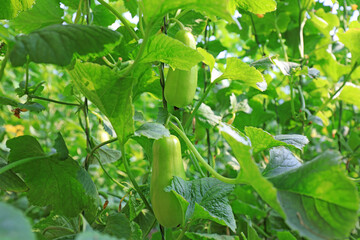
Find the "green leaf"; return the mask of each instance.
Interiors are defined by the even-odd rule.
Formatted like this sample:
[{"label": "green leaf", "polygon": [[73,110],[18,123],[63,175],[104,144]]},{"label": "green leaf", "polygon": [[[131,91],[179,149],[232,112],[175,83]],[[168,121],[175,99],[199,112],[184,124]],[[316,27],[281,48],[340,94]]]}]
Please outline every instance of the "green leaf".
[{"label": "green leaf", "polygon": [[18,107],[18,103],[19,104],[16,100],[14,100],[8,97],[0,96],[0,105],[9,105],[14,107]]},{"label": "green leaf", "polygon": [[[15,174],[12,170],[9,170],[1,174],[0,175],[0,189],[6,191],[19,192],[23,192],[28,191],[29,188],[27,186],[19,176]],[[0,162],[0,169],[5,166],[7,165]]]},{"label": "green leaf", "polygon": [[62,17],[64,14],[64,10],[60,8],[59,0],[37,0],[33,7],[29,10],[21,13],[14,19],[11,21],[11,25],[18,30],[28,34],[34,30],[42,28],[50,25],[57,24],[61,24],[63,21]]},{"label": "green leaf", "polygon": [[189,70],[195,65],[199,62],[203,60],[202,55],[195,50],[187,46],[180,41],[170,37],[164,34],[157,34],[151,38],[147,44],[141,62],[145,63],[150,62],[160,61],[170,65],[172,68],[184,70]]},{"label": "green leaf", "polygon": [[31,229],[30,223],[22,212],[12,206],[2,202],[0,202],[0,235],[2,240],[35,240],[35,236]]},{"label": "green leaf", "polygon": [[145,123],[142,125],[136,130],[134,135],[137,136],[144,136],[150,139],[159,139],[163,137],[169,137],[170,135],[170,133],[168,129],[164,127],[164,125],[157,123],[153,123],[147,122],[149,123]]},{"label": "green leaf", "polygon": [[69,155],[69,151],[68,150],[65,142],[60,132],[59,131],[56,140],[55,138],[55,143],[54,147],[56,150],[58,154],[60,160],[65,160],[67,159]]},{"label": "green leaf", "polygon": [[196,114],[197,119],[201,122],[204,127],[209,128],[213,127],[219,124],[221,120],[221,117],[216,115],[210,107],[203,103],[202,103],[199,108]]},{"label": "green leaf", "polygon": [[262,174],[266,177],[273,177],[293,169],[300,167],[301,165],[300,161],[295,157],[291,151],[284,147],[277,147],[270,149],[270,159],[268,164]]},{"label": "green leaf", "polygon": [[227,184],[213,178],[204,178],[191,181],[186,181],[178,177],[174,176],[171,185],[164,190],[167,192],[174,191],[180,200],[183,198],[189,203],[186,213],[186,219],[190,219],[194,220],[199,219],[206,219],[214,221],[222,225],[227,225],[231,230],[235,232],[236,226],[234,216],[231,207],[228,202],[227,195],[234,189],[234,185]]},{"label": "green leaf", "polygon": [[251,224],[247,224],[248,239],[246,240],[261,240],[261,239],[258,235],[254,228],[251,226],[249,225]]},{"label": "green leaf", "polygon": [[275,11],[277,6],[276,1],[274,0],[259,0],[255,1],[249,0],[236,0],[237,5],[244,10],[257,14],[264,14],[268,12]]},{"label": "green leaf", "polygon": [[210,69],[210,73],[214,67],[215,63],[215,58],[209,53],[204,49],[199,47],[198,46],[197,50],[203,57],[204,58],[203,62],[207,65],[208,65]]},{"label": "green leaf", "polygon": [[43,111],[44,109],[45,111],[45,107],[42,105],[38,103],[34,102],[27,102],[24,104],[20,103],[19,102],[18,107],[22,109],[26,109],[30,111],[39,112]]},{"label": "green leaf", "polygon": [[273,139],[284,142],[291,145],[295,146],[297,149],[302,150],[309,142],[308,138],[306,136],[295,134],[285,134],[281,135],[277,135],[273,137],[275,138]]},{"label": "green leaf", "polygon": [[279,240],[297,240],[297,238],[292,235],[289,231],[285,231],[281,232],[277,232],[277,236]]},{"label": "green leaf", "polygon": [[93,14],[94,18],[93,19],[93,24],[95,24],[101,26],[106,27],[114,23],[116,19],[116,18],[105,6],[101,5],[96,5],[93,9]]},{"label": "green leaf", "polygon": [[[90,161],[90,164],[98,164],[98,163],[97,159],[94,158],[98,157],[99,158],[102,164],[106,164],[111,163],[118,161],[121,157],[121,151],[107,147],[108,146],[104,145],[96,150]],[[96,145],[100,144],[94,139],[93,139]]]},{"label": "green leaf", "polygon": [[20,174],[29,188],[27,196],[31,204],[39,206],[51,206],[54,211],[69,217],[74,217],[84,210],[90,214],[96,214],[98,203],[98,194],[95,186],[90,176],[77,162],[70,158],[61,161],[56,155],[46,156],[37,140],[30,136],[24,136],[14,138],[7,141],[7,146],[10,150],[9,161],[14,162],[31,157],[43,156],[42,159],[32,161],[21,165],[13,169],[15,172]]},{"label": "green leaf", "polygon": [[132,103],[132,88],[133,78],[120,78],[119,74],[114,70],[112,70],[107,67],[92,63],[82,63],[78,62],[70,73],[75,84],[88,99],[96,105],[99,109],[110,121],[115,130],[115,131],[120,142],[125,143],[129,136],[134,133],[134,121],[133,119],[134,111]]},{"label": "green leaf", "polygon": [[152,22],[163,17],[167,13],[173,10],[182,9],[189,9],[197,11],[201,13],[204,13],[215,20],[216,20],[216,16],[220,17],[228,21],[232,22],[231,14],[229,13],[228,6],[228,1],[218,0],[174,0],[170,1],[164,0],[144,0],[140,3],[143,10],[145,20],[147,23]]},{"label": "green leaf", "polygon": [[87,232],[82,232],[79,234],[77,234],[75,240],[118,240],[118,238],[110,236],[106,234],[95,231],[91,231]]},{"label": "green leaf", "polygon": [[247,64],[243,62],[240,59],[233,57],[229,58],[227,58],[226,67],[225,71],[221,77],[220,75],[220,79],[228,79],[236,81],[241,81],[244,85],[253,87],[258,89],[262,91],[266,90],[267,86],[267,84],[261,73],[253,67],[251,67]]},{"label": "green leaf", "polygon": [[185,235],[187,237],[190,239],[195,240],[239,240],[239,237],[237,236],[222,235],[214,234],[200,233],[190,232],[186,232]]},{"label": "green leaf", "polygon": [[360,93],[360,86],[355,85],[351,83],[347,83],[343,88],[341,91],[339,97],[338,95],[338,99],[343,101],[349,104],[352,104],[360,108],[360,97],[359,99]]},{"label": "green leaf", "polygon": [[222,124],[220,130],[222,135],[228,143],[232,149],[233,153],[240,165],[240,179],[253,187],[258,193],[262,198],[265,201],[280,214],[284,217],[284,213],[277,199],[276,190],[272,184],[266,179],[262,176],[256,164],[252,158],[250,152],[251,149],[249,140],[240,132],[236,129],[229,125]]},{"label": "green leaf", "polygon": [[344,33],[338,32],[340,33],[337,33],[338,36],[340,41],[350,50],[351,54],[351,59],[353,66],[357,61],[359,64],[360,58],[360,50],[359,46],[360,38],[360,29],[358,28],[350,28],[349,30]]},{"label": "green leaf", "polygon": [[284,142],[276,140],[271,134],[259,128],[251,127],[245,127],[245,131],[246,135],[250,138],[254,153],[256,153],[273,147],[282,146],[286,146],[291,148],[295,148],[293,146]]},{"label": "green leaf", "polygon": [[88,26],[76,24],[70,24],[68,25],[53,25],[35,31],[27,35],[23,35],[16,37],[16,41],[12,50],[10,53],[10,60],[13,66],[23,66],[27,61],[28,56],[30,61],[37,63],[50,63],[64,66],[69,65],[75,53],[76,54],[82,56],[91,55],[102,56],[121,41],[121,36],[118,32],[105,28],[97,26]]},{"label": "green leaf", "polygon": [[114,236],[120,239],[135,240],[139,239],[137,238],[139,233],[139,226],[135,227],[129,220],[123,213],[114,213],[110,215],[109,214],[107,221],[107,223],[105,227],[104,232],[112,236]]},{"label": "green leaf", "polygon": [[315,159],[297,168],[283,174],[270,178],[270,180],[278,190],[278,198],[283,209],[287,217],[286,222],[292,228],[299,231],[300,235],[312,239],[342,239],[346,237],[354,227],[357,220],[357,213],[359,206],[359,199],[355,184],[349,180],[344,171],[340,166],[341,155],[338,152],[326,151]]},{"label": "green leaf", "polygon": [[32,5],[34,1],[35,0],[2,0],[0,11],[0,19],[11,19],[17,16],[19,12],[29,9]]}]

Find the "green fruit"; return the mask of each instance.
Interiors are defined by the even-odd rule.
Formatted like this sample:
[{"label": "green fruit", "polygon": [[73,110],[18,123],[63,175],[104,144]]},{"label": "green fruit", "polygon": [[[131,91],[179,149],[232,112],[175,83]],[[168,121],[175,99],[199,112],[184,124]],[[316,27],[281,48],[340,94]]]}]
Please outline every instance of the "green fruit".
[{"label": "green fruit", "polygon": [[[178,107],[179,108],[184,107],[188,105],[192,102],[195,95],[197,84],[198,72],[196,64],[190,71],[175,69],[176,70],[169,69],[166,80],[164,92],[165,98],[169,105]],[[191,48],[196,49],[196,42],[192,34],[185,30],[179,30],[175,36],[175,38]]]},{"label": "green fruit", "polygon": [[150,196],[153,209],[156,218],[160,224],[168,228],[175,227],[183,223],[184,215],[179,201],[173,192],[165,192],[164,188],[171,184],[170,183],[174,176],[177,176],[185,179],[185,171],[183,165],[181,153],[181,148],[179,140],[176,136],[172,135],[165,137],[154,141],[153,148],[153,161],[151,182],[150,189]]}]

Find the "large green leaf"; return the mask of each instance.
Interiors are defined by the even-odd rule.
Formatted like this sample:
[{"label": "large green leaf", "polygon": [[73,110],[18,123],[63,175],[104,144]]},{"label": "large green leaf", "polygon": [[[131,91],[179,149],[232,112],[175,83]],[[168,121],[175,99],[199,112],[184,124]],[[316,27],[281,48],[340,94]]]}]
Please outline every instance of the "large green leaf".
[{"label": "large green leaf", "polygon": [[203,60],[202,55],[195,50],[187,46],[183,43],[173,38],[169,37],[164,34],[157,34],[149,40],[142,58],[141,62],[145,63],[150,62],[160,61],[165,63],[176,69],[189,70],[195,65],[199,62]]},{"label": "large green leaf", "polygon": [[104,233],[117,237],[117,239],[137,240],[141,238],[141,231],[138,225],[134,222],[130,222],[128,218],[122,213],[115,213],[108,216],[107,223],[104,230]]},{"label": "large green leaf", "polygon": [[277,199],[276,190],[272,184],[266,179],[261,175],[260,171],[251,156],[251,148],[249,140],[240,132],[236,129],[229,125],[222,124],[220,128],[222,135],[229,144],[233,152],[233,153],[240,165],[240,179],[244,182],[251,185],[266,202],[279,213],[284,216],[283,211]]},{"label": "large green leaf", "polygon": [[147,22],[154,21],[162,17],[167,13],[173,10],[182,9],[190,9],[198,11],[215,19],[217,15],[218,16],[232,22],[232,19],[228,9],[229,4],[229,0],[174,0],[170,1],[164,0],[144,0],[140,2],[144,15],[144,17]]},{"label": "large green leaf", "polygon": [[166,192],[174,191],[181,200],[185,199],[189,204],[186,211],[186,219],[190,219],[194,220],[199,219],[208,219],[216,222],[220,224],[229,226],[232,231],[235,231],[236,227],[234,216],[227,198],[228,194],[234,189],[234,185],[227,184],[213,178],[204,178],[191,181],[187,181],[175,176],[170,186],[165,189]]},{"label": "large green leaf", "polygon": [[355,225],[357,221],[357,214],[359,206],[359,200],[357,190],[355,184],[348,179],[344,171],[340,166],[341,155],[336,152],[327,151],[316,158],[300,167],[281,174],[269,179],[278,190],[278,198],[283,209],[287,217],[286,222],[292,228],[298,230],[301,235],[310,239],[342,239],[346,237]]},{"label": "large green leaf", "polygon": [[10,60],[13,66],[23,66],[27,61],[28,56],[30,61],[37,63],[50,63],[64,66],[69,65],[75,53],[76,54],[81,56],[92,55],[103,55],[121,40],[121,36],[118,32],[105,28],[97,26],[90,26],[70,24],[68,25],[53,25],[35,31],[27,35],[23,35],[16,37],[16,41],[10,54]]},{"label": "large green leaf", "polygon": [[55,155],[47,156],[36,139],[30,136],[25,135],[20,137],[14,138],[7,141],[7,147],[10,148],[9,162],[14,162],[31,157],[43,157],[43,158],[23,164],[15,168],[14,171],[22,176],[29,189],[27,196],[31,204],[42,206],[51,206],[57,212],[66,216],[74,217],[84,210],[90,214],[95,215],[98,205],[98,196],[96,188],[89,174],[75,161],[69,157],[65,160],[61,160]]},{"label": "large green leaf", "polygon": [[[11,170],[9,170],[1,174],[0,175],[0,189],[5,191],[22,192],[27,191],[28,189],[27,185],[24,183],[22,179]],[[6,165],[1,162],[0,163],[0,168],[5,166]]]},{"label": "large green leaf", "polygon": [[32,4],[33,4],[34,0],[2,0],[1,2],[0,15],[0,19],[11,19],[17,16],[20,11],[23,11],[28,9],[31,8]]},{"label": "large green leaf", "polygon": [[244,10],[257,14],[262,14],[276,10],[276,5],[277,5],[275,0],[255,0],[257,1],[249,0],[236,0],[237,5]]},{"label": "large green leaf", "polygon": [[133,119],[134,111],[132,103],[132,90],[133,78],[121,78],[117,72],[107,67],[92,63],[83,63],[77,62],[74,69],[69,72],[73,80],[76,85],[88,99],[96,105],[99,109],[110,121],[116,133],[119,140],[124,143],[130,135],[134,133],[134,121]]},{"label": "large green leaf", "polygon": [[30,222],[26,218],[24,214],[19,210],[8,204],[0,202],[0,235],[2,240],[35,240],[35,236],[31,229]]},{"label": "large green leaf", "polygon": [[360,97],[359,99],[360,93],[360,86],[355,85],[350,83],[351,84],[347,83],[341,91],[341,92],[338,98],[341,100],[342,100],[347,103],[352,104],[360,108]]},{"label": "large green leaf", "polygon": [[338,33],[339,40],[350,50],[352,57],[351,55],[352,60],[352,64],[359,63],[360,59],[360,50],[359,46],[360,38],[360,29],[358,28],[350,28],[349,30],[344,33]]},{"label": "large green leaf", "polygon": [[258,89],[262,91],[266,90],[267,86],[267,84],[261,73],[255,68],[250,66],[239,59],[234,57],[229,57],[231,58],[227,58],[226,67],[225,71],[221,77],[220,75],[220,79],[230,79],[236,81],[241,81],[244,85],[253,87]]},{"label": "large green leaf", "polygon": [[11,21],[11,24],[17,29],[25,33],[30,33],[31,31],[55,24],[61,24],[63,21],[62,17],[64,14],[64,10],[60,8],[59,0],[37,0],[35,5],[30,10],[20,13],[16,18]]}]

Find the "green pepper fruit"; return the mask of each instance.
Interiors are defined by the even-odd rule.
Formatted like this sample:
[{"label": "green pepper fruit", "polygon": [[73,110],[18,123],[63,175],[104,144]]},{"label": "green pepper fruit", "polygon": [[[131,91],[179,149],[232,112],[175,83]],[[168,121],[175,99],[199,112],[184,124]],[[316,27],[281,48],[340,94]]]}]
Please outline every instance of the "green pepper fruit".
[{"label": "green pepper fruit", "polygon": [[176,136],[172,135],[168,137],[164,137],[153,142],[153,161],[151,182],[150,189],[150,196],[153,209],[156,218],[160,224],[168,228],[175,227],[183,223],[184,215],[179,201],[173,192],[165,192],[164,188],[171,184],[170,183],[174,176],[177,176],[185,179],[185,172],[182,161],[180,141]]},{"label": "green pepper fruit", "polygon": [[[165,98],[169,105],[178,107],[179,108],[184,107],[188,105],[192,102],[195,95],[197,85],[198,71],[196,64],[190,71],[175,69],[176,70],[169,69],[166,80],[164,92]],[[196,49],[196,42],[194,36],[189,32],[185,30],[179,30],[175,36],[175,38],[191,48]]]}]

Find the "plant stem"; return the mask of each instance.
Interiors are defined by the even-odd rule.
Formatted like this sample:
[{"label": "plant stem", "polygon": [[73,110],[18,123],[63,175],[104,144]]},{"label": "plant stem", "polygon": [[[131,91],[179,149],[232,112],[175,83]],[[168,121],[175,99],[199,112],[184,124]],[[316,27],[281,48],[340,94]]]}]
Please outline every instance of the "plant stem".
[{"label": "plant stem", "polygon": [[100,166],[109,179],[112,181],[121,188],[124,189],[125,187],[125,186],[113,178],[107,171],[104,167],[99,157],[95,156]]},{"label": "plant stem", "polygon": [[252,13],[250,13],[250,17],[252,25],[255,38],[255,40],[257,44],[257,45],[259,48],[261,45],[262,49],[261,47],[261,52],[262,56],[265,56],[264,47],[264,46],[260,44],[256,30],[255,25],[253,18]]},{"label": "plant stem", "polygon": [[178,24],[181,30],[184,30],[185,28],[185,27],[178,19],[174,18],[170,18],[169,20],[174,22]]},{"label": "plant stem", "polygon": [[33,95],[29,95],[30,98],[33,98],[46,101],[51,102],[52,102],[64,105],[73,106],[78,106],[79,108],[80,104],[73,103],[69,103],[61,101],[51,99],[38,96]]},{"label": "plant stem", "polygon": [[319,112],[323,110],[333,99],[343,88],[350,79],[351,75],[355,70],[358,66],[358,63],[355,63],[352,68],[350,72],[345,76],[343,84],[339,87],[331,97],[316,111],[314,115],[315,115]]},{"label": "plant stem", "polygon": [[185,226],[183,228],[181,232],[177,238],[176,240],[181,240],[184,236],[190,225],[190,222],[191,221],[187,222]]},{"label": "plant stem", "polygon": [[291,76],[290,81],[290,95],[291,99],[289,100],[291,100],[290,104],[291,102],[291,112],[293,119],[296,115],[295,109],[294,96],[294,91],[293,80],[293,76]]},{"label": "plant stem", "polygon": [[26,69],[26,73],[25,77],[26,75],[25,84],[25,94],[28,94],[28,90],[29,74],[29,60],[28,58],[26,63],[26,67],[25,71]]},{"label": "plant stem", "polygon": [[128,22],[126,18],[125,18],[110,5],[103,0],[98,0],[98,2],[108,9],[110,11],[119,19],[130,34],[135,39],[138,41],[140,39],[137,35],[133,29],[134,28],[131,28],[129,23]]},{"label": "plant stem", "polygon": [[178,133],[180,137],[184,140],[189,149],[193,152],[195,156],[202,164],[213,176],[221,181],[226,182],[224,183],[235,184],[240,183],[238,178],[230,178],[224,177],[218,173],[204,160],[195,147],[187,137],[185,133],[181,131],[181,129],[171,122],[169,122],[169,126]]},{"label": "plant stem", "polygon": [[39,160],[53,156],[54,155],[49,155],[51,156],[41,156],[31,157],[19,160],[11,163],[1,168],[0,169],[0,174],[1,174],[13,168],[35,160]]},{"label": "plant stem", "polygon": [[135,189],[137,191],[144,203],[151,213],[153,213],[153,211],[149,203],[146,198],[142,192],[135,179],[132,173],[128,162],[126,158],[125,146],[123,143],[119,143],[121,144],[121,149],[122,157],[121,157],[125,167],[127,174]]}]

